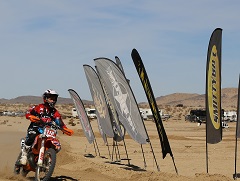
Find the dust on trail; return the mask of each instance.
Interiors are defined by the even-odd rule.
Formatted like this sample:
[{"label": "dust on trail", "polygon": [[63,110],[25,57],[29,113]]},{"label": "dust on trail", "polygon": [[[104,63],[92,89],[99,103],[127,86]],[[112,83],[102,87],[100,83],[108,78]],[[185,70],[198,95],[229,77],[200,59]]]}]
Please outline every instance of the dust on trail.
[{"label": "dust on trail", "polygon": [[9,166],[7,166],[3,168],[0,172],[0,181],[15,180],[21,181],[25,181],[26,179],[27,178],[20,176],[22,175],[15,175],[13,172],[13,167],[15,166],[12,166],[12,168]]},{"label": "dust on trail", "polygon": [[0,179],[1,181],[8,180],[26,180],[26,179],[19,176],[14,175],[13,171],[15,162],[18,155],[19,155],[20,149],[20,138],[24,136],[25,134],[24,132],[20,132],[16,131],[12,132],[13,131],[9,132],[5,129],[2,131],[1,129],[0,136],[0,160]]}]

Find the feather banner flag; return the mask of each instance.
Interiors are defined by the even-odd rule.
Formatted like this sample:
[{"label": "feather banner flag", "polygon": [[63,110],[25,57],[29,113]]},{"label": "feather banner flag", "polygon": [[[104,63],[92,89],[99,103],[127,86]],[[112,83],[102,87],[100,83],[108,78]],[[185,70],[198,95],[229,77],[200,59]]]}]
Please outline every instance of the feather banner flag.
[{"label": "feather banner flag", "polygon": [[155,98],[151,87],[150,82],[148,78],[147,73],[145,69],[144,65],[140,56],[137,50],[135,49],[133,49],[131,55],[137,71],[147,97],[150,107],[152,111],[154,120],[156,125],[162,149],[163,160],[166,156],[168,152],[172,158],[173,156],[169,142],[160,116]]},{"label": "feather banner flag", "polygon": [[72,89],[68,89],[69,93],[77,111],[80,122],[82,126],[83,131],[87,139],[90,144],[95,140],[95,137],[92,128],[90,124],[90,122],[86,113],[84,105],[81,99],[77,93],[77,92]]},{"label": "feather banner flag", "polygon": [[218,28],[213,31],[209,43],[207,56],[206,75],[206,142],[212,144],[219,143],[222,139],[222,128],[221,119],[222,115],[221,106],[221,60],[222,32],[222,28]]},{"label": "feather banner flag", "polygon": [[141,144],[145,144],[149,142],[149,140],[140,112],[135,98],[131,88],[124,74],[117,64],[111,60],[106,58],[98,58],[94,59],[96,66],[100,76],[103,80],[105,85],[111,101],[114,105],[120,122],[123,124],[131,138],[137,142]]},{"label": "feather banner flag", "polygon": [[113,138],[114,136],[114,134],[110,118],[110,116],[104,93],[102,87],[101,83],[96,71],[89,65],[85,65],[87,64],[83,65],[86,76],[88,83],[89,87],[93,100],[96,110],[97,115],[97,119],[99,122],[104,133],[110,137]]}]

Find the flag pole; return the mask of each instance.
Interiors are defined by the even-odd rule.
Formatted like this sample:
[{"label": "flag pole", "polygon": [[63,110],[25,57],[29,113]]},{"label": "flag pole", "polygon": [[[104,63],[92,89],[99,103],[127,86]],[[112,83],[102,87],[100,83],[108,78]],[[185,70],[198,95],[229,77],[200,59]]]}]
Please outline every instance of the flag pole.
[{"label": "flag pole", "polygon": [[109,146],[109,144],[106,136],[107,148],[108,146],[109,159],[111,156]]},{"label": "flag pole", "polygon": [[[236,131],[235,144],[235,172],[233,176],[234,180],[238,179],[237,178],[237,128],[236,126]],[[238,123],[237,124],[238,126]]]},{"label": "flag pole", "polygon": [[[117,148],[116,159],[117,161],[121,162],[121,158],[118,145],[116,141],[116,150]],[[118,158],[117,156],[118,154]]]},{"label": "flag pole", "polygon": [[142,144],[141,143],[141,148],[144,161],[144,168],[145,170],[147,166],[144,152]]},{"label": "flag pole", "polygon": [[240,76],[239,74],[239,79],[238,90],[238,94],[237,109],[237,118],[236,127],[235,146],[235,173],[233,175],[234,180],[236,180],[238,178],[237,169],[237,140],[240,136],[240,132],[239,134],[240,128],[239,129],[240,124],[239,126],[240,118],[240,109],[239,111],[240,107]]},{"label": "flag pole", "polygon": [[[208,174],[208,148],[207,139],[206,141],[206,171]],[[205,137],[207,138],[207,136]],[[207,125],[206,124],[206,126],[207,126]]]}]

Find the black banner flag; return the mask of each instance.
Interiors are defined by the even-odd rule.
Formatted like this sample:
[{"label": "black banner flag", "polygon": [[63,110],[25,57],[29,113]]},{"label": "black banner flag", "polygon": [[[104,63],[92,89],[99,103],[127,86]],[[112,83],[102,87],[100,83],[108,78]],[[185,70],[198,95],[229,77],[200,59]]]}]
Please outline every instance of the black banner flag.
[{"label": "black banner flag", "polygon": [[164,128],[163,125],[159,112],[155,98],[151,87],[150,82],[147,75],[144,65],[140,56],[136,49],[133,49],[131,55],[137,71],[141,81],[147,97],[153,116],[157,129],[162,149],[163,160],[167,154],[168,152],[173,158],[173,156],[168,139]]},{"label": "black banner flag", "polygon": [[222,33],[222,29],[218,28],[213,31],[209,43],[207,56],[206,75],[206,139],[207,143],[214,144],[220,142],[222,139],[222,125],[221,121],[222,117],[221,104],[221,57]]}]

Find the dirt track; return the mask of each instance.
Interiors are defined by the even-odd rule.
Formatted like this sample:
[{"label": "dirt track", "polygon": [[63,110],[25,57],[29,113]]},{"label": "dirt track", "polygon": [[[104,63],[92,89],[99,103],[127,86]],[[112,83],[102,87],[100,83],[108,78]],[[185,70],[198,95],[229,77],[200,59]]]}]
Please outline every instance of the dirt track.
[{"label": "dirt track", "polygon": [[[72,127],[75,131],[74,136],[70,137],[59,133],[59,137],[62,144],[62,149],[58,155],[57,166],[53,175],[52,180],[67,180],[71,181],[76,180],[107,181],[118,180],[174,180],[184,181],[189,180],[233,180],[232,175],[234,172],[234,147],[235,123],[230,124],[230,128],[223,131],[223,140],[220,144],[209,145],[209,171],[210,175],[206,174],[205,141],[205,125],[198,127],[197,124],[186,122],[182,120],[167,120],[164,124],[172,150],[179,175],[176,174],[173,164],[172,159],[169,155],[163,160],[160,147],[160,143],[154,123],[150,121],[145,122],[157,161],[160,168],[160,172],[157,171],[156,164],[149,145],[143,145],[147,168],[144,168],[144,163],[140,145],[134,142],[127,134],[125,140],[128,156],[131,160],[129,166],[127,160],[123,159],[127,157],[125,151],[123,141],[118,144],[120,156],[123,160],[120,162],[112,162],[109,155],[109,150],[112,154],[112,142],[110,138],[108,139],[109,143],[109,149],[103,143],[98,130],[96,121],[91,121],[96,138],[99,151],[95,150],[93,144],[90,145],[82,132],[80,125]],[[0,122],[5,119],[9,120],[7,124],[0,124],[0,154],[1,161],[0,168],[1,175],[0,180],[26,180],[19,176],[14,176],[12,172],[13,165],[20,149],[19,139],[24,135],[29,123],[24,119],[20,119],[14,118],[10,119],[1,117]],[[33,180],[34,173],[30,173],[27,177],[28,180]],[[84,157],[89,154],[95,157]],[[115,154],[113,160],[117,160]]]}]

